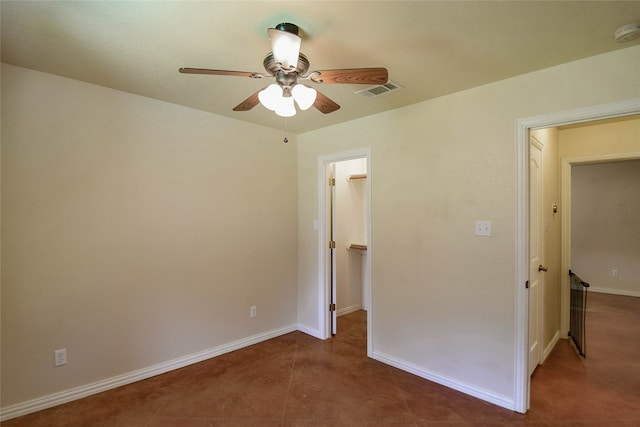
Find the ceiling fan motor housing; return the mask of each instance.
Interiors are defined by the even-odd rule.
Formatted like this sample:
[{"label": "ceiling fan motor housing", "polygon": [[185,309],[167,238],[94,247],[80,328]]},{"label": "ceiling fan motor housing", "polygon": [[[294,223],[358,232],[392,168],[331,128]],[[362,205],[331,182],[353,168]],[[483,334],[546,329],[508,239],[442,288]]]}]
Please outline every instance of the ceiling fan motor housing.
[{"label": "ceiling fan motor housing", "polygon": [[298,57],[298,62],[296,68],[293,70],[285,70],[275,61],[272,51],[264,58],[263,64],[267,72],[271,75],[276,77],[276,80],[278,80],[278,76],[281,72],[288,75],[290,74],[295,76],[302,75],[308,71],[310,64],[308,58],[304,54],[300,53]]}]

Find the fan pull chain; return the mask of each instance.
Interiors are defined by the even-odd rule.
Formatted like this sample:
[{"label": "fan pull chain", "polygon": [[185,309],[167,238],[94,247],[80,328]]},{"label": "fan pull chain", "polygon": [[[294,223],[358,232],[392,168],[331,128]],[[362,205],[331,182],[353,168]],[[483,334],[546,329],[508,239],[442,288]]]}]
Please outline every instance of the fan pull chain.
[{"label": "fan pull chain", "polygon": [[285,117],[284,119],[285,121],[285,136],[283,140],[283,141],[285,144],[288,143],[288,137],[287,139],[288,129],[288,118]]}]

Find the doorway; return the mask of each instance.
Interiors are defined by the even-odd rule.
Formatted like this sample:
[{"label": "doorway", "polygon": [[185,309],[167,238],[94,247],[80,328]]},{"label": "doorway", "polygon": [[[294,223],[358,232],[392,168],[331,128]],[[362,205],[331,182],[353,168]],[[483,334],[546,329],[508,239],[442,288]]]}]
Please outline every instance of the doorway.
[{"label": "doorway", "polygon": [[[532,130],[630,115],[640,113],[640,98],[631,100],[523,119],[517,120],[516,147],[516,175],[517,185],[516,234],[516,343],[515,355],[516,369],[514,407],[517,412],[526,413],[530,403],[530,384],[529,365],[530,361],[529,322],[530,309],[529,302],[530,259],[529,236],[530,209],[529,194],[529,137]],[[561,327],[565,330],[565,306],[567,306],[568,282],[564,276],[561,283],[562,299],[562,316]],[[564,243],[565,233],[563,233],[561,271],[568,271],[567,256]],[[563,230],[569,230],[565,227],[565,221],[563,218]],[[563,178],[565,169],[563,164]]]},{"label": "doorway", "polygon": [[318,309],[325,339],[339,332],[337,326],[337,317],[363,309],[367,311],[367,353],[371,355],[372,311],[371,279],[372,261],[371,228],[371,169],[370,148],[319,157],[318,162],[320,236],[319,240],[320,262],[320,278],[319,282],[321,298]]}]

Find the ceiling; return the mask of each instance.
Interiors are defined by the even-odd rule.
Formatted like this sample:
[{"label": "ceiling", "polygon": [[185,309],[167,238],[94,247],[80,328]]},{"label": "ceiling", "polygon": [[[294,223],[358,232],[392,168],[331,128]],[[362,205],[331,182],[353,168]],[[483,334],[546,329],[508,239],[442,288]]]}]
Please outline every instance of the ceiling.
[{"label": "ceiling", "polygon": [[[640,1],[353,1],[254,1],[71,1],[41,2],[4,0],[0,3],[2,62],[63,76],[206,111],[253,123],[300,133],[415,103],[502,79],[582,58],[640,44],[640,39],[625,43],[615,43],[613,33],[619,26],[640,21]],[[233,112],[232,108],[271,81],[239,77],[179,74],[178,67],[189,67],[264,72],[262,61],[270,49],[266,30],[282,22],[291,22],[301,27],[302,49],[311,62],[311,69],[387,67],[389,78],[404,88],[367,99],[354,93],[371,86],[340,84],[314,86],[343,107],[337,111],[326,115],[313,108],[286,120],[259,105],[247,112]]]}]

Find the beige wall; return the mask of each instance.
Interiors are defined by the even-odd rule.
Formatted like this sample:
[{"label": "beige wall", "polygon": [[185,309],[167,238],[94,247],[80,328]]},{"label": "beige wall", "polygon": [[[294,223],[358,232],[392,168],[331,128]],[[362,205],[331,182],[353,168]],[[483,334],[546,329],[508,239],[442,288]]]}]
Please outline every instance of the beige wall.
[{"label": "beige wall", "polygon": [[609,157],[620,157],[626,154],[634,155],[640,152],[640,116],[635,116],[600,121],[578,125],[560,127],[558,137],[560,142],[559,149],[559,154],[561,158],[581,163],[591,161],[595,158],[602,161]]},{"label": "beige wall", "polygon": [[[298,166],[299,263],[298,318],[300,323],[312,328],[318,328],[318,233],[311,225],[318,212],[317,156],[371,146],[372,226],[372,318],[374,356],[453,384],[505,406],[514,403],[515,305],[516,178],[515,127],[517,119],[632,98],[640,97],[640,46],[570,63],[343,124],[299,135]],[[474,220],[493,221],[493,236],[489,238],[474,236]]]},{"label": "beige wall", "polygon": [[[640,160],[622,161],[622,162],[579,165],[572,167],[572,270],[591,285],[591,291],[598,291],[626,295],[640,296]],[[617,278],[612,273],[613,269],[617,270]],[[640,133],[638,139],[640,144]]]},{"label": "beige wall", "polygon": [[[544,285],[542,291],[542,309],[543,359],[552,350],[552,346],[560,335],[561,304],[561,216],[563,211],[560,201],[560,171],[558,133],[557,127],[532,131],[531,135],[543,145],[542,153],[543,181],[542,197],[543,209],[543,252],[542,263],[549,269],[544,274]],[[553,212],[553,205],[558,205],[558,213]]]},{"label": "beige wall", "polygon": [[[2,407],[127,373],[239,340],[296,325],[296,143],[283,144],[281,132],[158,101],[29,70],[2,65]],[[69,364],[58,368],[53,367],[53,350],[66,347]],[[249,306],[257,305],[258,318],[249,319]]]}]

